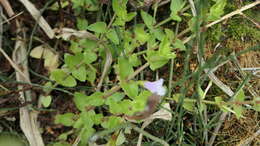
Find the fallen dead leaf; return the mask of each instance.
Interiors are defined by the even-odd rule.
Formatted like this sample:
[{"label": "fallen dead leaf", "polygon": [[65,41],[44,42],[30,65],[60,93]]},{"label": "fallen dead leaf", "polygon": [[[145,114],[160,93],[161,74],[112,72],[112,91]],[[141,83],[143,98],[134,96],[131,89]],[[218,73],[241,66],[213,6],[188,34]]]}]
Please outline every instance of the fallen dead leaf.
[{"label": "fallen dead leaf", "polygon": [[98,38],[93,34],[87,31],[83,30],[79,31],[74,29],[68,28],[66,28],[58,29],[57,28],[55,29],[54,30],[56,34],[56,38],[59,38],[57,39],[61,38],[65,40],[68,40],[73,36],[80,38],[86,38],[92,40],[98,40]]},{"label": "fallen dead leaf", "polygon": [[30,56],[34,58],[41,59],[41,58],[44,59],[44,67],[50,72],[57,68],[59,65],[59,55],[58,53],[53,51],[54,50],[45,45],[41,45],[36,47],[30,52]]}]

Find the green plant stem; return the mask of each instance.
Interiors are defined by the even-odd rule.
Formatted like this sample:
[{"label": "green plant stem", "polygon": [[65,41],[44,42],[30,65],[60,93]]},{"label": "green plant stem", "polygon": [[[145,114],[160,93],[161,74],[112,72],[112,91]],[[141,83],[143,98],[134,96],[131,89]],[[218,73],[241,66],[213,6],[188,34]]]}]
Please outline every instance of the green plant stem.
[{"label": "green plant stem", "polygon": [[144,51],[140,51],[134,54],[138,55],[136,56],[141,55],[142,55],[146,53],[148,51],[146,50],[142,50]]},{"label": "green plant stem", "polygon": [[[149,66],[149,63],[145,63],[144,65],[139,68],[132,74],[127,78],[127,81],[131,80],[133,78],[137,75],[147,67]],[[113,87],[108,91],[108,92],[103,95],[103,98],[106,98],[110,96],[122,88],[118,85],[117,85]]]},{"label": "green plant stem", "polygon": [[90,143],[94,143],[99,138],[103,137],[112,133],[119,130],[127,127],[131,127],[134,130],[140,133],[154,141],[158,142],[159,143],[160,143],[165,146],[169,146],[169,144],[165,141],[159,138],[154,136],[140,128],[135,125],[131,123],[128,122],[123,124],[117,126],[117,127],[101,131],[102,132],[98,132],[91,136],[89,140]]},{"label": "green plant stem", "polygon": [[156,25],[153,27],[155,28],[159,27],[164,24],[167,23],[173,19],[170,17],[167,18],[160,22]]},{"label": "green plant stem", "polygon": [[160,143],[165,146],[169,146],[169,144],[165,141],[159,138],[154,136],[140,128],[133,124],[129,124],[134,130],[140,133],[154,141],[158,142],[159,143]]},{"label": "green plant stem", "polygon": [[[168,97],[171,97],[172,89],[172,85],[173,71],[174,63],[174,59],[171,59],[170,70],[169,82],[168,87]],[[177,35],[179,28],[179,23],[177,23],[175,31],[175,35]]]}]

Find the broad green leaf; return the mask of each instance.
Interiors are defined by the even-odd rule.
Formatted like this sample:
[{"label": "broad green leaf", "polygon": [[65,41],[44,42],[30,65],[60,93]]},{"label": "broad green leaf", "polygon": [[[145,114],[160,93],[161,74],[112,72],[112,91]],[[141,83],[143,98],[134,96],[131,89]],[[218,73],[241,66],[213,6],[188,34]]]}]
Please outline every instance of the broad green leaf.
[{"label": "broad green leaf", "polygon": [[125,114],[128,115],[132,115],[136,112],[133,110],[132,109],[133,105],[133,101],[126,99],[124,100],[119,103],[120,111],[120,112]]},{"label": "broad green leaf", "polygon": [[[233,111],[234,111],[237,118],[243,117],[242,116],[243,112],[243,108],[242,105],[233,105]],[[234,96],[234,101],[243,102],[245,98],[245,95],[243,89],[240,89],[237,94],[238,95]]]},{"label": "broad green leaf", "polygon": [[170,42],[173,42],[171,41],[175,39],[175,35],[173,31],[170,29],[165,28],[167,29],[164,30],[166,35]]},{"label": "broad green leaf", "polygon": [[100,106],[104,104],[105,100],[103,97],[103,94],[100,92],[97,92],[93,93],[90,97],[89,95],[86,99],[86,104],[90,106]]},{"label": "broad green leaf", "polygon": [[112,6],[113,10],[118,17],[122,20],[126,20],[127,16],[127,14],[126,5],[128,0],[112,0]]},{"label": "broad green leaf", "polygon": [[105,104],[109,105],[113,102],[119,102],[120,101],[124,98],[125,94],[118,92],[115,93],[107,98],[105,102]]},{"label": "broad green leaf", "polygon": [[180,11],[184,6],[185,5],[185,1],[181,0],[171,0],[170,8],[171,12],[176,13]]},{"label": "broad green leaf", "polygon": [[84,6],[84,3],[86,3],[82,0],[72,0],[73,7],[74,9],[77,8]]},{"label": "broad green leaf", "polygon": [[110,116],[107,120],[102,123],[101,124],[102,127],[107,129],[111,129],[116,127],[119,126],[122,121],[122,118],[114,116]]},{"label": "broad green leaf", "polygon": [[171,9],[171,17],[172,19],[177,21],[181,21],[181,19],[178,15],[178,13],[185,5],[185,1],[181,0],[171,0],[170,11]]},{"label": "broad green leaf", "polygon": [[92,110],[88,111],[85,111],[80,113],[80,117],[82,118],[83,123],[86,128],[89,128],[93,126],[94,124],[93,117],[95,116],[95,112]]},{"label": "broad green leaf", "polygon": [[126,22],[128,22],[132,20],[137,14],[136,12],[131,12],[127,14]]},{"label": "broad green leaf", "polygon": [[109,104],[109,112],[113,114],[124,114],[131,115],[135,112],[132,111],[132,107],[133,103],[131,100],[127,99],[126,100],[120,101],[111,101]]},{"label": "broad green leaf", "polygon": [[43,89],[44,92],[47,93],[49,92],[50,94],[51,89],[52,91],[53,86],[52,82],[49,81],[45,83]]},{"label": "broad green leaf", "polygon": [[167,39],[169,38],[165,36],[161,42],[159,46],[159,51],[160,55],[165,56],[169,56],[167,55],[171,54],[171,52],[172,48],[170,47],[171,43],[169,39]]},{"label": "broad green leaf", "polygon": [[215,4],[210,8],[210,11],[208,17],[208,21],[213,21],[218,20],[221,16],[222,15],[224,14],[224,9],[226,5],[226,0],[217,0]]},{"label": "broad green leaf", "polygon": [[113,22],[113,26],[124,26],[125,25],[125,21],[122,19],[118,17],[117,17],[115,21]]},{"label": "broad green leaf", "polygon": [[125,132],[120,131],[120,132],[116,140],[116,146],[118,146],[123,145],[123,144],[126,140],[124,133]]},{"label": "broad green leaf", "polygon": [[165,36],[165,35],[162,29],[160,28],[155,28],[157,29],[152,29],[151,32],[154,36],[155,38],[161,41],[162,41],[162,40]]},{"label": "broad green leaf", "polygon": [[174,59],[176,56],[176,54],[172,52],[171,41],[171,39],[170,41],[167,35],[166,35],[161,42],[159,46],[159,55],[169,59]]},{"label": "broad green leaf", "polygon": [[134,98],[133,103],[132,110],[135,112],[139,112],[144,110],[147,104],[147,99],[148,101],[149,96],[151,96],[151,92],[144,90],[145,91],[141,92],[138,96]]},{"label": "broad green leaf", "polygon": [[80,30],[86,30],[88,26],[88,21],[86,19],[78,18],[77,19],[77,28]]},{"label": "broad green leaf", "polygon": [[85,66],[81,66],[77,69],[74,69],[72,72],[73,77],[74,77],[80,81],[84,82],[86,79],[86,77],[87,75]]},{"label": "broad green leaf", "polygon": [[94,134],[96,130],[94,128],[90,127],[83,127],[84,131],[82,132],[81,139],[82,139],[79,145],[82,145],[87,146],[88,145],[87,142],[88,142],[90,137]]},{"label": "broad green leaf", "polygon": [[97,57],[96,53],[95,53],[91,51],[84,51],[83,56],[84,60],[83,58],[84,62],[84,63],[89,64],[94,63],[92,62],[96,61]]},{"label": "broad green leaf", "polygon": [[[89,11],[95,11],[99,10],[99,4],[97,0],[84,0],[85,3],[84,6],[85,9]],[[83,1],[83,0],[79,0],[82,1]]]},{"label": "broad green leaf", "polygon": [[152,29],[154,24],[155,24],[154,18],[149,14],[147,12],[143,11],[141,11],[141,16],[146,26],[150,29]]},{"label": "broad green leaf", "polygon": [[169,60],[169,58],[164,56],[160,55],[158,51],[150,50],[148,50],[147,53],[147,57],[146,59],[150,65],[150,68],[153,70],[155,70],[165,65]]},{"label": "broad green leaf", "polygon": [[55,119],[55,123],[58,124],[63,124],[65,126],[72,126],[73,125],[75,121],[73,119],[75,115],[72,113],[64,113],[66,114],[61,114],[56,116]]},{"label": "broad green leaf", "polygon": [[40,95],[40,99],[41,103],[46,109],[47,106],[48,108],[51,103],[52,99],[53,98],[49,95],[47,96],[41,95]]},{"label": "broad green leaf", "polygon": [[119,75],[121,80],[123,80],[128,79],[126,78],[134,72],[132,65],[129,63],[129,60],[123,57],[121,57],[118,59],[119,69]]},{"label": "broad green leaf", "polygon": [[[75,122],[73,126],[73,128],[77,128],[77,129],[82,127],[84,125],[83,118],[79,116],[79,117]],[[82,112],[81,111],[81,113],[82,113]]]},{"label": "broad green leaf", "polygon": [[174,44],[173,44],[175,49],[176,48],[177,48],[181,50],[181,51],[185,51],[186,49],[185,45],[184,44],[181,40],[177,39],[176,40]]},{"label": "broad green leaf", "polygon": [[93,24],[92,24],[87,27],[88,30],[98,33],[105,33],[107,29],[107,27],[106,23],[102,22],[97,22]]},{"label": "broad green leaf", "polygon": [[87,103],[87,98],[89,97],[84,94],[79,92],[75,92],[74,95],[74,96],[73,100],[77,108],[81,111],[85,111],[85,107],[88,105],[86,105]]},{"label": "broad green leaf", "polygon": [[78,44],[79,44],[80,47],[84,49],[84,51],[90,51],[96,48],[97,48],[97,42],[93,40],[85,39],[81,39]]},{"label": "broad green leaf", "polygon": [[187,111],[194,112],[195,103],[193,102],[188,102],[184,100],[183,107],[183,108],[187,110]]},{"label": "broad green leaf", "polygon": [[70,44],[70,48],[69,49],[74,53],[78,53],[82,51],[82,48],[80,47],[78,42],[71,41]]},{"label": "broad green leaf", "polygon": [[243,102],[245,98],[245,95],[243,89],[240,89],[236,95],[235,97],[234,95],[234,101],[236,101]]},{"label": "broad green leaf", "polygon": [[72,87],[76,86],[77,82],[76,81],[72,76],[67,74],[67,73],[60,69],[55,69],[57,70],[52,71],[50,77],[51,80],[55,80],[58,83],[64,86],[68,87]]},{"label": "broad green leaf", "polygon": [[112,114],[122,114],[123,112],[121,109],[121,107],[119,103],[114,101],[110,101],[109,104],[109,112]]},{"label": "broad green leaf", "polygon": [[129,61],[132,66],[136,67],[140,65],[141,65],[141,61],[140,60],[137,56],[137,54],[133,54],[129,57]]},{"label": "broad green leaf", "polygon": [[102,123],[103,115],[101,114],[96,114],[92,116],[92,119],[95,125],[98,125]]},{"label": "broad green leaf", "polygon": [[[151,35],[147,43],[148,50],[150,50],[152,48],[157,48],[159,43],[158,42],[157,40],[156,42],[156,37]],[[161,39],[163,39],[162,37]]]},{"label": "broad green leaf", "polygon": [[139,41],[141,45],[145,43],[147,41],[148,41],[150,35],[147,33],[146,32],[144,29],[144,25],[142,24],[137,24],[136,26],[135,24],[134,30],[136,39],[135,37],[135,39]]},{"label": "broad green leaf", "polygon": [[94,84],[94,82],[96,78],[96,71],[92,70],[93,69],[88,69],[86,72],[86,76],[87,74],[86,79],[87,80],[92,84]]},{"label": "broad green leaf", "polygon": [[138,83],[134,81],[125,82],[124,80],[120,82],[120,85],[126,94],[127,95],[131,98],[133,99],[137,97],[139,88],[138,87]]},{"label": "broad green leaf", "polygon": [[117,34],[115,30],[116,29],[111,29],[107,32],[109,33],[106,33],[107,38],[113,42],[114,44],[118,45],[119,43],[119,39]]},{"label": "broad green leaf", "polygon": [[67,131],[69,132],[65,132],[60,135],[59,135],[58,139],[61,140],[62,140],[66,141],[68,136],[69,135],[73,132],[71,131]]},{"label": "broad green leaf", "polygon": [[170,17],[174,20],[178,22],[180,22],[182,20],[181,17],[174,13],[171,13]]},{"label": "broad green leaf", "polygon": [[71,55],[66,53],[64,56],[64,61],[67,66],[72,69],[73,68],[77,66],[82,62],[83,58],[83,54],[81,53],[76,53],[75,55]]}]

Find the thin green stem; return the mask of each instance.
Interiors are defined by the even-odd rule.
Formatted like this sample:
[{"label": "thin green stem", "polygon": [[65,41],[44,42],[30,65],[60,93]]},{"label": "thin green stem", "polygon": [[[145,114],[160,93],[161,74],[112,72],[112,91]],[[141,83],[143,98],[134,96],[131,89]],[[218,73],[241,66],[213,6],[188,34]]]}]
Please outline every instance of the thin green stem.
[{"label": "thin green stem", "polygon": [[140,128],[133,124],[129,124],[134,130],[140,133],[154,141],[158,142],[159,143],[160,143],[165,146],[169,146],[169,144],[165,141],[159,138],[154,136]]},{"label": "thin green stem", "polygon": [[173,19],[170,17],[167,18],[160,22],[156,25],[155,24],[154,28],[160,27],[160,26],[165,24],[166,23],[167,23]]}]

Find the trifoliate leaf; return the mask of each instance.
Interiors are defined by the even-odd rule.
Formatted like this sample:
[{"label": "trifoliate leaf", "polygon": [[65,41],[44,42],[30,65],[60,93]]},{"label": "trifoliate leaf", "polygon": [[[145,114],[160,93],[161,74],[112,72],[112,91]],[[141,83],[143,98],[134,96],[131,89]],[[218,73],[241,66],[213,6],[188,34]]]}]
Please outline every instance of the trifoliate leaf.
[{"label": "trifoliate leaf", "polygon": [[84,51],[83,55],[84,57],[83,61],[84,59],[84,63],[89,64],[94,63],[92,62],[96,61],[97,57],[96,53],[95,53],[91,51]]},{"label": "trifoliate leaf", "polygon": [[55,69],[57,70],[52,71],[50,77],[51,80],[55,80],[58,83],[64,86],[68,87],[72,87],[76,86],[77,83],[75,79],[70,75],[69,75],[64,71],[60,69]]},{"label": "trifoliate leaf", "polygon": [[80,66],[78,69],[74,69],[72,72],[73,77],[74,77],[80,81],[84,82],[86,79],[87,74],[85,66]]},{"label": "trifoliate leaf", "polygon": [[79,63],[80,65],[83,59],[83,54],[81,53],[76,53],[75,55],[71,55],[66,53],[64,56],[64,61],[67,66],[72,69],[72,68],[77,67],[78,67]]}]

